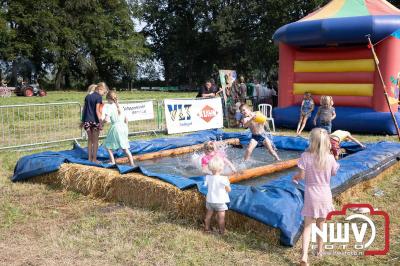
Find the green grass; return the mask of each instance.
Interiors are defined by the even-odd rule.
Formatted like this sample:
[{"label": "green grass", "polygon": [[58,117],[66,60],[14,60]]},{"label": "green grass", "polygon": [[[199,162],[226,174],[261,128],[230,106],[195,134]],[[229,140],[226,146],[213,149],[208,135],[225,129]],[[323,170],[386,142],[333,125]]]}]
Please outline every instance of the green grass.
[{"label": "green grass", "polygon": [[[87,92],[75,91],[49,91],[47,97],[18,97],[14,95],[8,98],[1,98],[1,105],[29,104],[55,103],[66,102],[74,102],[83,103]],[[116,92],[120,100],[144,100],[149,99],[160,100],[168,98],[186,98],[195,97],[197,93],[195,92],[162,92],[141,91],[136,90],[132,91],[124,91]]]},{"label": "green grass", "polygon": [[[30,151],[0,151],[0,260],[2,265],[52,265],[56,264],[81,265],[210,265],[295,265],[299,260],[300,246],[288,248],[272,244],[262,236],[251,233],[242,233],[231,231],[224,237],[202,234],[200,225],[172,217],[163,211],[129,207],[118,203],[109,203],[73,192],[34,183],[13,183],[9,180],[18,159],[22,156],[47,150],[62,150],[71,148],[72,143],[66,142],[58,146]],[[398,206],[400,202],[400,171],[396,171],[377,186],[384,191],[384,197],[374,197],[372,189],[363,194],[353,198],[352,202],[370,203],[388,212],[391,218],[391,249],[389,255],[372,257],[330,256],[319,258],[311,257],[312,265],[400,265],[400,210]],[[354,135],[362,141],[397,140],[391,136]],[[70,101],[66,93],[58,93],[52,101],[62,101],[63,97]],[[292,130],[279,130],[277,134],[294,135]],[[154,93],[142,94],[143,99],[155,98]],[[83,99],[84,94],[71,93],[76,98]],[[155,136],[132,137],[132,139],[151,138]],[[13,97],[20,101],[26,98]],[[43,100],[46,98],[35,98],[35,100]],[[164,98],[165,93],[157,97]]]}]

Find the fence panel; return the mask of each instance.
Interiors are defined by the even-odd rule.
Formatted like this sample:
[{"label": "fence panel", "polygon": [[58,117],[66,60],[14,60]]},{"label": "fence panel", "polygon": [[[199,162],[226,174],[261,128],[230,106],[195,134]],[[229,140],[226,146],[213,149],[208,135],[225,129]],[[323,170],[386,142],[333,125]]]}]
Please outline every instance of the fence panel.
[{"label": "fence panel", "polygon": [[10,148],[29,146],[78,139],[82,137],[82,131],[79,127],[82,109],[81,104],[76,102],[69,102],[65,103],[55,103],[0,106],[0,119],[1,123],[0,130],[0,150]]},{"label": "fence panel", "polygon": [[[145,102],[152,101],[153,105],[154,119],[148,119],[144,120],[130,121],[128,124],[129,134],[153,133],[158,132],[165,130],[162,106],[159,101],[153,100],[126,100],[124,101],[120,101],[120,104],[140,103]],[[105,137],[111,125],[110,123],[106,123],[103,127],[103,129],[101,137]]]}]

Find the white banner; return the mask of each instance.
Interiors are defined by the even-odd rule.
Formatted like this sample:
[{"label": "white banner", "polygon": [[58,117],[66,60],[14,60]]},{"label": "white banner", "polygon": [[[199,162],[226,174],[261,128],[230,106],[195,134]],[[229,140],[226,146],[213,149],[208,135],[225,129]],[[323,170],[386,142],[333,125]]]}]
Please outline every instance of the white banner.
[{"label": "white banner", "polygon": [[128,103],[124,104],[120,104],[121,109],[123,110],[129,122],[130,121],[147,120],[155,118],[154,117],[153,103],[152,101],[148,101],[146,102]]},{"label": "white banner", "polygon": [[168,99],[164,100],[165,106],[165,115],[168,134],[187,132],[195,131],[218,128],[223,128],[223,115],[221,98],[210,98],[208,99],[199,99],[195,100],[189,99]]}]

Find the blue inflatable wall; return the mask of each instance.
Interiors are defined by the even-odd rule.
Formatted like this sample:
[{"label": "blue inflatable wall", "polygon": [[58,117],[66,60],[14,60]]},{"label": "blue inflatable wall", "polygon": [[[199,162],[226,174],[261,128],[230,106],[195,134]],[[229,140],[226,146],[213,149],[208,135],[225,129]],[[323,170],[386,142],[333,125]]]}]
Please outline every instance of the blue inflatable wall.
[{"label": "blue inflatable wall", "polygon": [[[371,134],[388,134],[392,135],[397,133],[390,112],[377,112],[370,108],[340,107],[335,107],[337,116],[332,123],[332,130],[340,129],[352,132],[359,132],[363,133],[367,132]],[[294,129],[296,128],[299,120],[300,106],[293,106],[285,108],[275,108],[273,111],[273,116],[277,127],[282,127]],[[317,112],[318,107],[316,107],[310,119],[309,118],[305,129],[309,130],[313,128],[314,126],[312,122]],[[397,111],[395,115],[397,121],[400,125],[400,115]]]}]

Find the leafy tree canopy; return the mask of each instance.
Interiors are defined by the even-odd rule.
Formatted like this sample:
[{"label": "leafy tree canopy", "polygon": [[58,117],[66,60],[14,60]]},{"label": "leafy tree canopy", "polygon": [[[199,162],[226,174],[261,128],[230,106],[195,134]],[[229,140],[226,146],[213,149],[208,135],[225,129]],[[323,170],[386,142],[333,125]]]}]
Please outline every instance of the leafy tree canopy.
[{"label": "leafy tree canopy", "polygon": [[0,25],[0,54],[2,60],[11,64],[13,74],[20,74],[18,63],[21,59],[28,60],[32,63],[34,72],[40,77],[49,72],[53,74],[55,88],[81,86],[101,80],[105,81],[111,85],[117,84],[125,80],[129,81],[136,77],[137,63],[148,56],[149,51],[145,46],[145,40],[142,34],[136,32],[133,18],[138,15],[137,6],[130,2],[122,0],[34,0],[5,0],[1,2]]}]

